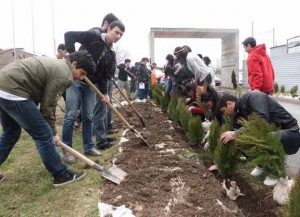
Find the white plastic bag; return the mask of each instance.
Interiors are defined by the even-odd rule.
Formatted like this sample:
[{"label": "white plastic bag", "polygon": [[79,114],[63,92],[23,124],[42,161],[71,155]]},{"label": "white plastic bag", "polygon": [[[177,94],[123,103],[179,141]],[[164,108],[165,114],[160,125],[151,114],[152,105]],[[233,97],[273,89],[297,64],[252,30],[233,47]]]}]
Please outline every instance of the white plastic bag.
[{"label": "white plastic bag", "polygon": [[100,215],[100,217],[105,217],[109,216],[116,217],[135,217],[135,216],[131,210],[125,207],[125,205],[123,205],[118,207],[104,203],[98,202],[99,211]]}]

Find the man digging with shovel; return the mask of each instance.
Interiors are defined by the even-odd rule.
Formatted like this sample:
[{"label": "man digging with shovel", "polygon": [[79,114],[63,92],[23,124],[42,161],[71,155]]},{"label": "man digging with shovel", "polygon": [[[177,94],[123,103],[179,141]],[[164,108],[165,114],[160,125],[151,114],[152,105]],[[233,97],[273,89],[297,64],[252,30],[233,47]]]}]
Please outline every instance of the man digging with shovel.
[{"label": "man digging with shovel", "polygon": [[[87,74],[94,73],[96,66],[92,57],[87,51],[80,51],[69,55],[65,60],[58,60],[53,58],[39,57],[33,57],[14,62],[6,66],[0,70],[0,112],[2,128],[3,133],[0,138],[0,166],[6,160],[14,146],[20,138],[22,128],[32,137],[35,142],[37,149],[46,168],[54,178],[53,186],[59,186],[70,183],[83,178],[86,172],[74,172],[62,163],[58,153],[55,147],[55,143],[59,142],[61,138],[56,134],[55,123],[55,113],[57,102],[60,98],[62,93],[72,84],[73,80],[82,80]],[[5,178],[0,174],[0,181]],[[39,108],[36,104],[40,104]]]}]

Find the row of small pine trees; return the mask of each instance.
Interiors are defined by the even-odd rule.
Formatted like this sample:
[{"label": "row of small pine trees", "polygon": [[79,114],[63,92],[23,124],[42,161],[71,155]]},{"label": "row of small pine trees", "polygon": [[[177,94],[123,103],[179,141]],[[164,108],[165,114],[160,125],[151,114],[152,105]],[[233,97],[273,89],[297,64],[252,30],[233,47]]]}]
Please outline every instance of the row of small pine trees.
[{"label": "row of small pine trees", "polygon": [[198,116],[193,116],[186,106],[185,99],[181,97],[177,97],[175,96],[169,97],[165,95],[163,85],[159,84],[151,87],[152,97],[157,104],[161,106],[163,112],[168,112],[171,119],[179,126],[183,129],[187,136],[188,140],[191,145],[199,145],[203,138],[203,130],[201,118]]},{"label": "row of small pine trees", "polygon": [[[247,120],[241,119],[237,122],[242,126],[235,140],[225,144],[221,142],[220,137],[223,132],[229,131],[232,127],[233,123],[231,117],[225,117],[224,123],[221,128],[217,120],[213,120],[210,129],[208,140],[209,145],[207,151],[212,161],[217,164],[220,175],[224,178],[229,178],[236,174],[241,154],[247,156],[248,160],[254,164],[259,165],[264,169],[266,173],[271,174],[276,177],[285,177],[286,160],[286,156],[278,134],[278,130],[276,126],[269,123],[257,115],[253,114]],[[186,134],[191,145],[199,145],[203,138],[203,131],[202,122],[199,116],[192,116],[190,111],[186,107],[185,99],[177,96],[170,97],[166,96],[164,90],[163,86],[159,84],[151,87],[152,97],[157,104],[161,106],[163,112],[168,112],[171,118],[177,125],[181,126]],[[296,183],[290,194],[289,200],[288,204],[284,207],[284,211],[283,215],[286,217],[299,217],[300,209],[300,176],[295,180]]]}]

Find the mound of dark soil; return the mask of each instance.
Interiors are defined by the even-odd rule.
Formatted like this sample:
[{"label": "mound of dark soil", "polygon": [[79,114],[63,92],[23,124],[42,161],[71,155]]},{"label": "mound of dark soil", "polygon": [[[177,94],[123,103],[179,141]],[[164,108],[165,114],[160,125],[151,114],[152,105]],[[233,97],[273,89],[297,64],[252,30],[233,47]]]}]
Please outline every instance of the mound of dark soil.
[{"label": "mound of dark soil", "polygon": [[[110,204],[118,206],[125,204],[128,208],[132,209],[136,216],[152,217],[170,216],[174,217],[181,216],[185,217],[194,216],[204,216],[208,217],[225,216],[264,216],[269,217],[276,216],[279,208],[272,199],[271,188],[266,188],[265,190],[255,191],[243,177],[237,176],[235,179],[242,192],[247,195],[244,197],[240,197],[235,201],[231,201],[227,196],[222,193],[221,181],[208,171],[201,161],[194,157],[191,157],[193,152],[204,152],[199,148],[192,148],[187,142],[185,135],[180,131],[176,130],[176,126],[170,121],[168,115],[161,112],[159,108],[151,103],[134,104],[148,126],[144,129],[135,114],[129,115],[119,109],[131,125],[135,126],[142,135],[148,142],[151,147],[145,146],[134,134],[129,131],[125,137],[130,140],[122,145],[123,151],[118,158],[116,164],[122,169],[126,171],[128,175],[120,185],[116,185],[108,181],[101,187],[101,201]],[[125,125],[114,116],[114,126],[125,129]],[[225,207],[220,206],[221,202]]]}]

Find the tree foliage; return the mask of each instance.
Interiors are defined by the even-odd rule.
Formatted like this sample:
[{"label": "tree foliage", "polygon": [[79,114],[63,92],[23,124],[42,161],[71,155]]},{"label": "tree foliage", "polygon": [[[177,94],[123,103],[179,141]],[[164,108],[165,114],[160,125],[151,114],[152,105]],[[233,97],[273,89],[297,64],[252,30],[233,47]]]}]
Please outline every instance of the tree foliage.
[{"label": "tree foliage", "polygon": [[188,130],[187,135],[189,142],[193,145],[198,145],[202,140],[203,134],[203,130],[201,118],[198,116],[191,116],[188,121]]},{"label": "tree foliage", "polygon": [[266,120],[255,114],[249,116],[248,120],[244,119],[241,119],[237,122],[242,125],[242,127],[236,139],[236,147],[247,155],[251,161],[263,168],[266,173],[272,175],[276,177],[285,177],[286,155],[283,148],[281,143],[280,138],[277,127],[273,124],[269,124]]},{"label": "tree foliage", "polygon": [[[222,143],[220,139],[217,140],[217,145],[214,151],[214,161],[217,165],[219,170],[220,175],[225,178],[228,178],[235,174],[237,170],[237,166],[239,161],[238,157],[239,153],[235,146],[235,142],[231,141],[225,144]],[[231,128],[231,123],[230,118],[226,118],[221,130],[222,133],[230,130]]]}]

